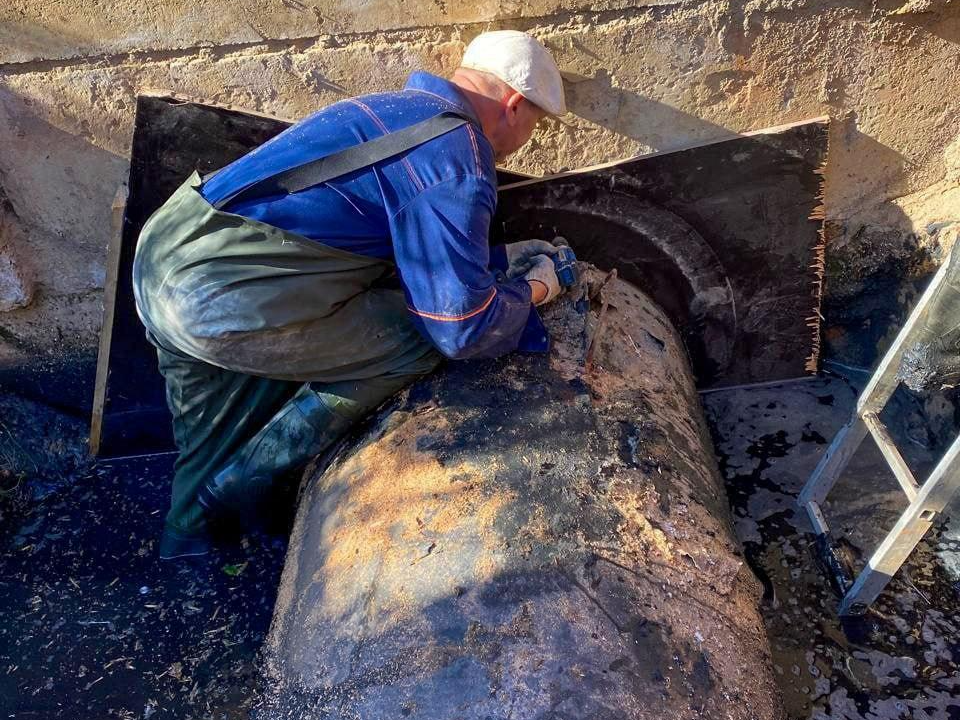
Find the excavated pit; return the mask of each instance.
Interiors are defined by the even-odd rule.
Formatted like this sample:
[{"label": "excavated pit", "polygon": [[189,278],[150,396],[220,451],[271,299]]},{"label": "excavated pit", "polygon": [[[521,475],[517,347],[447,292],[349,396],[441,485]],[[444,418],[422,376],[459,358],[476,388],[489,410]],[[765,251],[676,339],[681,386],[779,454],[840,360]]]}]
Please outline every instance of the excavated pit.
[{"label": "excavated pit", "polygon": [[260,718],[378,718],[682,718],[782,718],[765,632],[758,611],[760,587],[742,559],[688,360],[678,335],[661,310],[634,286],[590,268],[583,283],[545,312],[554,343],[550,356],[512,355],[500,361],[455,363],[415,385],[378,414],[361,434],[347,441],[323,470],[308,477],[293,531],[266,651],[269,680]]}]

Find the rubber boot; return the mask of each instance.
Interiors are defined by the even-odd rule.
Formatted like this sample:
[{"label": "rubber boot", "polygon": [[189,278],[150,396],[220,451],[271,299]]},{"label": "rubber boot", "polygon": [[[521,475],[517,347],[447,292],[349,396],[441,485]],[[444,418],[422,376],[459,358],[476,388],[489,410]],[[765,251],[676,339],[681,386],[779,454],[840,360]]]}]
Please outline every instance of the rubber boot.
[{"label": "rubber boot", "polygon": [[349,429],[355,419],[333,411],[323,395],[305,384],[256,435],[239,449],[230,462],[200,488],[198,500],[212,519],[235,518],[249,525],[256,517],[257,510],[283,473],[305,463],[331,445]]},{"label": "rubber boot", "polygon": [[201,556],[209,553],[212,545],[210,537],[206,531],[196,534],[185,534],[169,526],[165,526],[159,542],[159,556],[161,560],[171,560],[188,557]]}]

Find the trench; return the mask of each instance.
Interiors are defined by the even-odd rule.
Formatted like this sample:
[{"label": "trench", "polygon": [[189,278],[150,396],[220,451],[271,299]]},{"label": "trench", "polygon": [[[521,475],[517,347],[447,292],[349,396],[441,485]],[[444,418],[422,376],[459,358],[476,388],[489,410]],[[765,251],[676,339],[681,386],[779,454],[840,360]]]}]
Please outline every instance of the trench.
[{"label": "trench", "polygon": [[[0,451],[5,465],[26,468],[22,475],[4,472],[0,529],[0,612],[7,620],[0,629],[0,708],[12,717],[84,717],[107,709],[116,717],[183,717],[191,713],[229,718],[249,717],[277,700],[263,684],[263,644],[268,637],[287,549],[286,525],[227,543],[212,559],[171,570],[155,563],[155,536],[164,507],[170,457],[92,465],[82,458],[83,423],[3,391],[3,418],[33,439],[0,427]],[[823,446],[846,416],[860,378],[828,378],[763,390],[729,390],[705,396],[706,413],[736,531],[751,570],[759,579],[759,607],[771,641],[772,657],[762,672],[773,674],[789,718],[958,717],[955,656],[960,646],[960,625],[949,610],[955,602],[957,532],[949,519],[931,532],[873,612],[857,625],[840,626],[833,611],[835,599],[809,554],[810,535],[791,502]],[[648,656],[604,655],[606,671],[657,683],[657,656],[667,657],[671,637],[661,620],[645,631],[595,600],[596,565],[611,564],[596,558],[584,565],[584,578],[572,572],[564,589],[578,595],[621,635],[647,642]],[[921,472],[942,448],[942,438],[917,439],[915,429],[929,411],[910,396],[900,397],[890,427]],[[485,660],[521,635],[525,615],[513,613],[510,626],[446,627],[444,637],[469,645]],[[878,534],[869,524],[892,518],[895,493],[884,490],[878,519],[861,508],[833,507],[860,557]],[[719,678],[709,656],[686,647],[684,660],[666,674],[678,685],[707,696]],[[624,464],[657,471],[657,458],[631,455],[646,442],[656,443],[656,430],[625,418],[618,427],[616,457]],[[654,292],[675,292],[660,303],[684,340],[697,321],[687,314],[694,294],[680,270]],[[853,468],[842,499],[857,498],[856,481],[878,477],[878,457],[869,455]],[[635,244],[632,251],[640,259],[669,256],[669,244]],[[496,532],[515,533],[523,524],[513,512],[499,518]],[[669,509],[669,485],[660,478],[653,488],[658,503]],[[482,677],[464,672],[462,655],[453,680],[467,678],[471,688],[482,687]],[[371,683],[350,682],[336,687],[354,694]],[[416,703],[397,703],[402,716],[415,716]],[[420,548],[425,560],[437,559],[431,541]],[[602,255],[583,253],[602,267],[608,262]],[[66,467],[53,460],[60,455],[71,458]],[[582,432],[584,428],[566,427],[559,434]],[[663,329],[650,334],[662,342]]]}]

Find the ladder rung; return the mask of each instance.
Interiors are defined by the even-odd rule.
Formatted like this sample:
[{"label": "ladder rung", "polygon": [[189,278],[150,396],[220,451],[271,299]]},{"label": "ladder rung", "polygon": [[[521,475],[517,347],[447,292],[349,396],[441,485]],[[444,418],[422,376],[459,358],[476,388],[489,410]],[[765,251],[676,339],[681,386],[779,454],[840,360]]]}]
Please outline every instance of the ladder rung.
[{"label": "ladder rung", "polygon": [[862,417],[864,422],[903,490],[911,503],[917,496],[919,486],[911,471],[893,441],[888,430],[875,412],[865,412]]},{"label": "ladder rung", "polygon": [[798,502],[805,507],[810,502],[823,504],[840,475],[868,432],[865,424],[859,415],[854,414],[848,423],[841,428],[825,452],[799,495]]},{"label": "ladder rung", "polygon": [[[817,534],[817,542],[830,549],[827,524],[820,507],[867,432],[871,434],[910,502],[910,506],[874,553],[867,565],[846,593],[840,607],[841,615],[862,614],[876,598],[918,543],[936,515],[960,489],[960,436],[956,439],[922,487],[917,482],[878,415],[893,395],[899,384],[897,372],[907,345],[930,312],[937,306],[937,294],[955,269],[953,253],[941,266],[911,312],[908,318],[859,397],[853,417],[837,434],[801,491],[798,502],[806,511]],[[841,587],[845,586],[842,558],[831,550],[831,579]]]}]

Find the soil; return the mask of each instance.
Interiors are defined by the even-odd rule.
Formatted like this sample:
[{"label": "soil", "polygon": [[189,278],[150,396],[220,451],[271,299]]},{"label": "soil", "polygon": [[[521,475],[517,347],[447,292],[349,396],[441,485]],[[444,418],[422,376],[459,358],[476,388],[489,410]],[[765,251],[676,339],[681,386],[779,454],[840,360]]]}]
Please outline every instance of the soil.
[{"label": "soil", "polygon": [[[210,559],[174,566],[157,562],[155,542],[166,506],[172,456],[91,466],[83,458],[86,421],[4,393],[0,397],[0,714],[7,718],[246,718],[258,702],[262,643],[269,627],[285,550],[283,539],[261,534],[224,546]],[[796,495],[834,433],[845,421],[866,375],[855,373],[848,379],[826,377],[777,387],[709,393],[704,400],[746,560],[763,585],[762,611],[771,643],[774,671],[789,717],[796,720],[948,719],[960,717],[958,582],[960,578],[960,527],[955,506],[930,532],[863,621],[842,624],[836,616],[837,600],[812,556],[808,522],[795,506]],[[861,564],[904,505],[898,488],[868,440],[831,496],[826,515],[854,558]],[[897,394],[886,420],[916,473],[923,475],[954,436],[953,398]],[[651,429],[641,422],[624,433],[623,454],[645,468],[653,460],[642,453]],[[502,637],[520,636],[533,620],[519,615]],[[676,554],[695,573],[702,556]],[[643,641],[652,649],[664,640],[652,630]],[[668,560],[665,550],[652,547],[645,556]],[[471,639],[481,645],[491,639],[474,630]],[[638,345],[655,341],[633,336]]]},{"label": "soil", "polygon": [[[713,393],[704,398],[734,513],[736,528],[750,564],[766,588],[762,607],[775,669],[788,714],[793,720],[953,720],[960,717],[960,613],[956,612],[960,586],[960,508],[955,501],[933,527],[865,617],[840,621],[836,613],[838,601],[813,553],[813,535],[805,513],[796,506],[796,496],[837,430],[848,418],[868,374],[859,372],[847,379],[835,376],[765,388]],[[867,438],[823,507],[834,534],[859,571],[907,502],[873,443]],[[882,417],[918,479],[925,476],[956,434],[952,403],[943,397],[920,398],[900,388]]]},{"label": "soil", "polygon": [[259,677],[257,654],[269,625],[285,549],[285,540],[262,533],[225,544],[210,557],[175,563],[159,562],[155,545],[167,506],[172,455],[98,465],[83,462],[84,421],[5,394],[0,397],[0,456],[5,490],[0,499],[0,696],[0,716],[7,718],[131,719],[246,718]]}]

